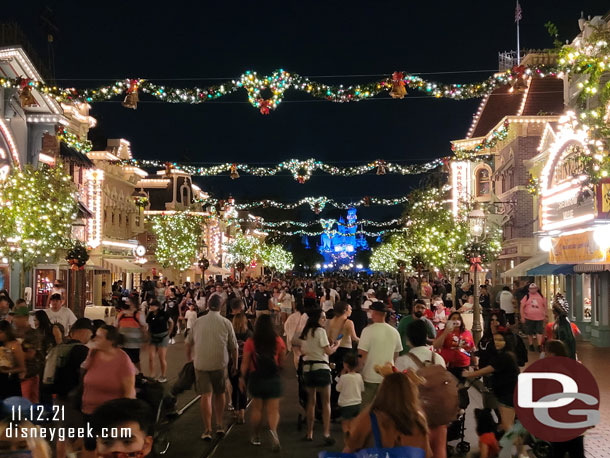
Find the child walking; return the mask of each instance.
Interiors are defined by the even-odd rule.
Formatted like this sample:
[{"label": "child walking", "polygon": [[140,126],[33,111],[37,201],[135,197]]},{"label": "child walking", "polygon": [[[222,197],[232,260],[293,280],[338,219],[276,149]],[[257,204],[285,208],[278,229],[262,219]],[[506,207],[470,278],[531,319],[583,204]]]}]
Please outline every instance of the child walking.
[{"label": "child walking", "polygon": [[339,392],[338,405],[339,405],[342,419],[342,429],[344,436],[344,442],[348,439],[350,423],[360,413],[362,398],[362,393],[364,390],[364,383],[361,375],[356,372],[358,365],[358,356],[355,352],[351,351],[343,356],[343,364],[344,368],[335,389]]},{"label": "child walking", "polygon": [[195,305],[194,303],[190,303],[188,307],[188,309],[185,313],[184,317],[186,321],[186,325],[185,338],[187,337],[189,333],[192,329],[196,320],[197,320],[197,313],[195,309]]}]

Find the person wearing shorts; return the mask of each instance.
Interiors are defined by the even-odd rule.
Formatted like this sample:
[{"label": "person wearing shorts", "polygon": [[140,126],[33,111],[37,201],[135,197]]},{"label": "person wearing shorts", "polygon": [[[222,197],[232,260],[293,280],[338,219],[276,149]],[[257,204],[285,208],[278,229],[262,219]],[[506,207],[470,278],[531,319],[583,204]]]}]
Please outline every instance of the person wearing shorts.
[{"label": "person wearing shorts", "polygon": [[202,395],[200,405],[205,429],[201,436],[204,441],[212,441],[212,403],[214,408],[216,424],[216,433],[219,437],[224,435],[223,417],[225,405],[226,373],[230,360],[234,361],[231,368],[234,374],[237,370],[238,356],[238,345],[233,326],[230,321],[221,315],[220,310],[224,300],[220,294],[213,294],[208,301],[208,314],[199,317],[195,322],[185,341],[188,361],[193,361],[195,372],[195,386],[197,393]]},{"label": "person wearing shorts", "polygon": [[362,393],[364,390],[364,383],[361,375],[357,372],[358,364],[358,355],[352,351],[345,354],[343,360],[343,368],[344,372],[339,379],[336,389],[339,394],[338,402],[342,419],[342,428],[344,435],[344,443],[348,436],[351,422],[351,420],[360,414],[362,399]]},{"label": "person wearing shorts", "polygon": [[536,336],[538,347],[538,351],[542,351],[542,342],[544,334],[544,323],[547,319],[547,301],[540,293],[536,284],[533,283],[529,285],[528,292],[521,300],[520,305],[520,312],[521,322],[524,326],[524,331],[528,338],[529,346],[529,351],[534,351],[533,342],[534,335]]},{"label": "person wearing shorts", "polygon": [[149,312],[146,318],[146,321],[150,335],[149,342],[150,344],[148,353],[149,357],[149,372],[152,378],[155,376],[155,369],[154,367],[155,355],[158,355],[161,374],[158,378],[158,382],[165,383],[167,380],[166,376],[167,366],[166,357],[169,340],[169,336],[175,325],[169,314],[162,310],[158,301],[151,298],[148,304],[149,308]]}]

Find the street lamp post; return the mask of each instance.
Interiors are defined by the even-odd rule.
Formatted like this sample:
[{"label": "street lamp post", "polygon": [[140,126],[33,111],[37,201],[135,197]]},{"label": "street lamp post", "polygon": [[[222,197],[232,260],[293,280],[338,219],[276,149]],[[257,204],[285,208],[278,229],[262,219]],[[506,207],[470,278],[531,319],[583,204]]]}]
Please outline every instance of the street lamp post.
[{"label": "street lamp post", "polygon": [[480,256],[478,244],[485,238],[485,215],[483,211],[479,209],[473,209],[468,216],[470,233],[474,241],[474,251],[472,254],[471,262],[474,272],[473,286],[474,292],[473,317],[472,333],[475,342],[477,345],[482,335],[481,318],[481,311],[479,299],[479,286],[478,273],[480,266]]}]

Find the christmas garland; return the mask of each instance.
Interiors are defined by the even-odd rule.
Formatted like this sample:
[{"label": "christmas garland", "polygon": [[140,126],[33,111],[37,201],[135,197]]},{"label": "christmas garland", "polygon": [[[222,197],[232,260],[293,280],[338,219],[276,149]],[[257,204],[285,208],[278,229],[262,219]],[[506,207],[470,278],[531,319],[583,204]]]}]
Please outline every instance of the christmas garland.
[{"label": "christmas garland", "polygon": [[421,174],[426,173],[446,163],[449,158],[440,158],[425,163],[405,166],[379,159],[369,163],[351,167],[340,167],[328,164],[318,160],[312,159],[303,160],[291,159],[270,167],[262,167],[239,163],[226,163],[207,167],[165,162],[156,160],[138,160],[134,159],[120,162],[124,165],[146,168],[158,168],[175,169],[187,173],[192,176],[214,176],[229,172],[232,180],[240,177],[239,171],[260,177],[267,177],[274,176],[284,170],[289,171],[295,180],[302,184],[310,179],[314,171],[319,170],[334,176],[350,177],[365,174],[375,169],[377,175],[384,175],[388,173],[394,173],[404,175]]},{"label": "christmas garland", "polygon": [[[310,206],[311,210],[318,214],[323,211],[326,205],[330,205],[338,209],[346,209],[363,206],[367,207],[371,205],[393,206],[402,204],[409,200],[409,196],[404,196],[392,199],[381,198],[366,196],[357,201],[346,203],[342,202],[338,202],[333,199],[323,196],[319,197],[306,197],[294,203],[285,203],[272,200],[263,200],[234,204],[235,210],[247,210],[255,208],[267,208],[271,207],[286,210],[292,210],[306,204]],[[216,205],[224,206],[224,201],[212,198],[201,201],[205,205],[217,206]]]},{"label": "christmas garland", "polygon": [[[321,225],[323,227],[330,227],[339,221],[335,219],[323,219],[306,222],[302,222],[289,220],[273,222],[265,221],[261,218],[255,218],[255,220],[264,227],[271,228],[275,228],[285,226],[295,226],[305,228],[317,225]],[[387,221],[382,221],[382,222],[367,220],[360,220],[355,224],[342,224],[346,227],[368,226],[381,227],[386,227],[405,222],[401,217]],[[252,220],[240,218],[235,221],[238,223],[245,223],[252,222]]]},{"label": "christmas garland", "polygon": [[[452,84],[429,81],[417,75],[398,71],[379,80],[357,85],[327,85],[280,69],[267,76],[258,76],[256,72],[246,71],[239,79],[203,88],[176,88],[155,84],[148,80],[140,79],[131,79],[119,80],[107,85],[95,88],[78,89],[50,86],[39,81],[22,78],[0,78],[0,85],[5,88],[14,88],[18,90],[21,103],[25,106],[35,105],[37,101],[30,95],[33,89],[50,96],[59,102],[83,102],[88,103],[105,101],[125,94],[124,107],[136,109],[139,99],[138,95],[140,91],[164,102],[198,104],[217,99],[240,90],[246,90],[250,104],[263,114],[267,114],[278,107],[284,98],[285,91],[291,89],[304,92],[316,98],[341,103],[365,100],[387,91],[392,98],[402,99],[407,93],[407,89],[414,90],[435,98],[448,98],[456,100],[462,100],[481,97],[488,94],[497,87],[513,83],[524,75],[537,74],[538,76],[555,75],[555,69],[538,66],[533,66],[526,69],[519,67],[495,74],[480,83]],[[272,96],[265,98],[262,91],[270,91]]]},{"label": "christmas garland", "polygon": [[[331,236],[342,235],[346,235],[336,230],[308,231],[301,230],[289,231],[282,231],[275,229],[269,229],[265,231],[281,236],[292,236],[296,235],[305,236],[318,236],[323,234],[327,234]],[[390,229],[372,232],[361,230],[355,232],[354,235],[362,235],[368,237],[378,237],[388,233],[404,232],[404,228],[396,228],[394,229]]]},{"label": "christmas garland", "polygon": [[507,138],[509,131],[509,122],[505,121],[501,127],[491,133],[491,135],[487,137],[472,148],[466,149],[459,148],[452,144],[452,150],[458,160],[467,160],[471,159],[475,156],[480,160],[484,160],[491,157],[488,155],[481,155],[481,150],[492,148],[499,142]]}]

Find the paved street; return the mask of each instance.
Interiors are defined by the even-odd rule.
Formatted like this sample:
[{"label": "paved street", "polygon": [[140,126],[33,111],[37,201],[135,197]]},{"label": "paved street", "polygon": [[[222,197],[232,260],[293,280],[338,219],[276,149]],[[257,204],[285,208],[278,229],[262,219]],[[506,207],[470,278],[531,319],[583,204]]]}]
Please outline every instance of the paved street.
[{"label": "paved street", "polygon": [[[202,431],[202,422],[199,411],[199,403],[196,402],[171,424],[171,445],[166,456],[169,458],[192,457],[232,458],[236,456],[261,457],[271,455],[269,435],[263,435],[263,446],[255,447],[249,444],[250,433],[247,425],[235,425],[229,412],[224,413],[229,431],[224,439],[215,441],[210,444],[202,441],[199,437]],[[304,413],[298,401],[296,375],[294,370],[290,365],[284,372],[284,397],[281,404],[281,415],[279,434],[282,445],[282,451],[279,456],[293,458],[309,458],[317,456],[318,452],[325,449],[340,450],[342,446],[340,423],[333,423],[331,431],[337,443],[334,447],[324,448],[321,443],[321,424],[316,424],[313,443],[303,441],[304,429],[298,429],[298,417]],[[607,449],[607,439],[610,435],[610,379],[603,376],[610,362],[610,356],[606,349],[596,348],[587,343],[580,343],[579,348],[579,356],[582,361],[593,373],[600,384],[601,400],[601,424],[586,434],[585,445],[587,458],[604,458],[609,456]],[[170,347],[168,353],[168,389],[176,379],[177,374],[185,361],[184,347],[181,336],[178,336],[178,343]],[[471,405],[468,410],[466,440],[471,443],[472,451],[476,451],[478,442],[474,431],[473,408],[481,406],[481,396],[473,387],[470,391]],[[178,402],[178,411],[197,395],[192,391],[187,391],[180,396]],[[530,362],[537,358],[536,354],[530,352]]]}]

